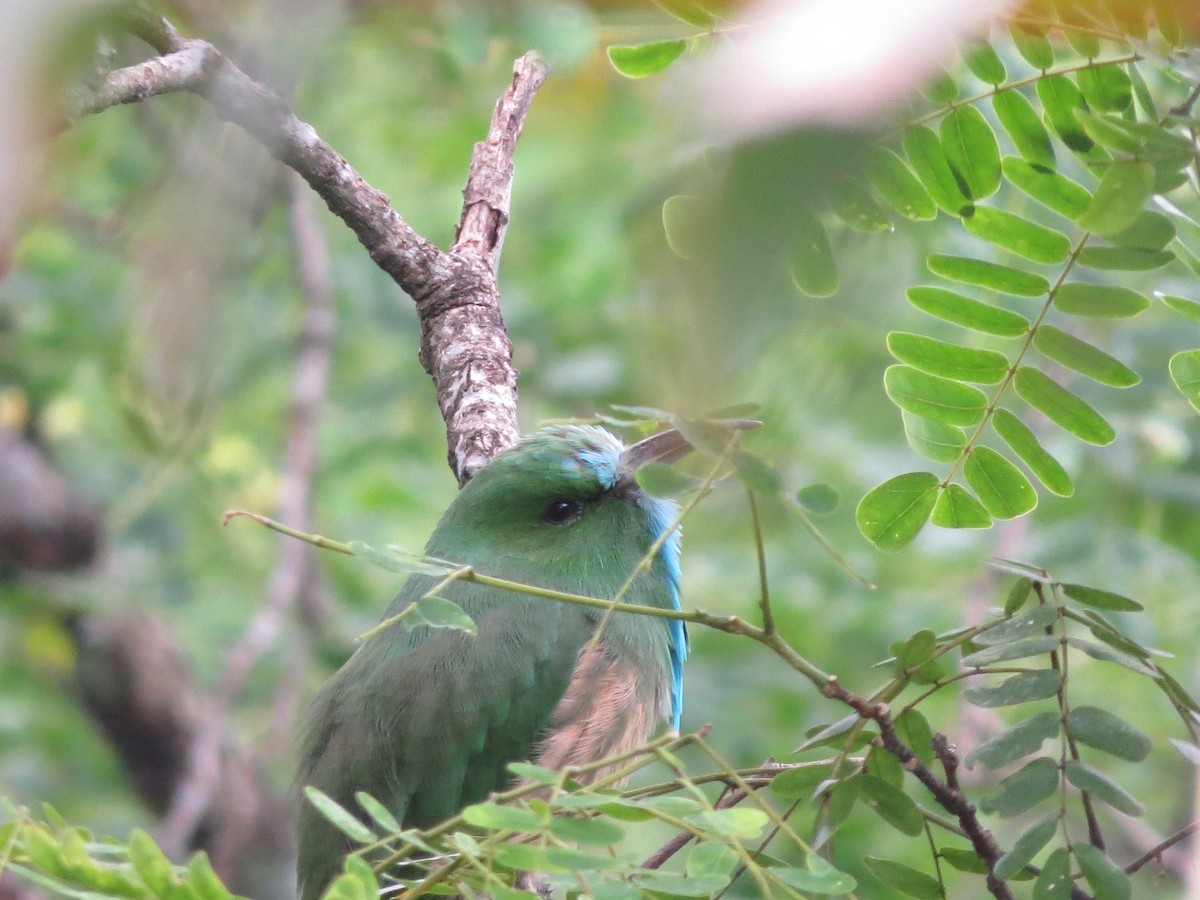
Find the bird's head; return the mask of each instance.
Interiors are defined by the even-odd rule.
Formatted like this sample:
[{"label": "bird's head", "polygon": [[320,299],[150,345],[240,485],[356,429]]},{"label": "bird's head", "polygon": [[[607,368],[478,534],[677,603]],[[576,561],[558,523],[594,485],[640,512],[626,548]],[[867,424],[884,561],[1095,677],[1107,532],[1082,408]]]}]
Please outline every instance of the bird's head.
[{"label": "bird's head", "polygon": [[[545,427],[497,456],[461,490],[444,517],[430,546],[447,543],[439,538],[471,536],[473,542],[482,541],[498,559],[517,558],[570,569],[616,568],[632,557],[632,566],[670,523],[676,510],[674,502],[647,495],[636,482],[637,471],[648,462],[675,462],[692,448],[676,430],[666,431],[627,447],[602,427],[569,425]],[[482,565],[482,560],[451,559]]]}]

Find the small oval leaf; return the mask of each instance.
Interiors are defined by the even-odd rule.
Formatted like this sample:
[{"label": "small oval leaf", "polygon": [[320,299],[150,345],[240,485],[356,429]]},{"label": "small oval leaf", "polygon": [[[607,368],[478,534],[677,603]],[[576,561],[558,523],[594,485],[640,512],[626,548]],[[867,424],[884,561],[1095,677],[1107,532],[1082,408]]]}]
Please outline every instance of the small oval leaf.
[{"label": "small oval leaf", "polygon": [[881,550],[892,551],[900,549],[912,541],[921,530],[931,514],[937,496],[939,480],[933,473],[914,472],[897,476],[878,486],[863,497],[856,509],[855,518],[860,531],[871,543]]},{"label": "small oval leaf", "polygon": [[965,762],[969,769],[977,762],[991,769],[996,769],[1039,750],[1043,742],[1058,736],[1060,725],[1058,713],[1047,711],[1034,716],[981,744],[968,753]]},{"label": "small oval leaf", "polygon": [[906,296],[913,306],[930,315],[976,331],[1006,337],[1016,337],[1027,332],[1030,323],[1026,318],[1015,312],[996,307],[943,288],[924,286],[917,286],[907,289]]},{"label": "small oval leaf", "polygon": [[972,106],[965,105],[957,107],[944,117],[939,128],[939,138],[947,160],[959,177],[960,182],[966,185],[969,196],[974,201],[993,195],[999,188],[1001,171],[999,147],[995,136],[983,115]]},{"label": "small oval leaf", "polygon": [[955,463],[966,443],[966,436],[962,429],[903,412],[902,416],[906,438],[913,449],[920,454],[936,462]]},{"label": "small oval leaf", "polygon": [[1011,267],[971,258],[936,254],[932,254],[926,259],[929,271],[951,280],[983,287],[1016,296],[1035,297],[1045,294],[1049,288],[1049,282],[1042,276]]},{"label": "small oval leaf", "polygon": [[703,258],[706,251],[707,240],[706,225],[710,217],[709,205],[703,198],[693,195],[674,195],[664,200],[662,208],[662,220],[666,239],[669,247],[675,254],[684,259],[694,261]]},{"label": "small oval leaf", "polygon": [[904,161],[893,151],[878,147],[872,156],[868,171],[868,176],[874,189],[901,215],[913,221],[926,221],[937,217],[937,206],[916,176]]},{"label": "small oval leaf", "polygon": [[1064,366],[1109,386],[1123,388],[1138,384],[1141,380],[1137,373],[1115,358],[1086,342],[1050,325],[1040,325],[1034,335],[1034,346],[1047,357]]},{"label": "small oval leaf", "polygon": [[1072,885],[1069,854],[1066,848],[1061,847],[1055,849],[1046,859],[1034,885],[1033,900],[1070,900]]},{"label": "small oval leaf", "polygon": [[1132,888],[1129,877],[1120,866],[1107,857],[1103,851],[1089,844],[1080,842],[1074,846],[1075,855],[1081,871],[1093,890],[1095,900],[1129,900],[1132,896]]},{"label": "small oval leaf", "polygon": [[999,784],[999,792],[996,796],[982,800],[978,806],[986,813],[995,813],[1005,818],[1025,812],[1056,793],[1059,785],[1059,767],[1053,760],[1044,757],[1032,760],[1019,770],[1001,780]]},{"label": "small oval leaf", "polygon": [[1065,235],[1007,211],[985,207],[976,207],[973,214],[963,218],[963,226],[970,233],[1011,252],[1036,262],[1050,264],[1063,262],[1070,253],[1070,243]]},{"label": "small oval leaf", "polygon": [[1170,358],[1168,365],[1169,374],[1178,391],[1184,396],[1192,407],[1200,412],[1200,350],[1191,350],[1178,352]]},{"label": "small oval leaf", "polygon": [[931,521],[938,527],[971,529],[988,528],[992,523],[992,517],[984,506],[962,486],[951,483],[940,493],[931,515]]},{"label": "small oval leaf", "polygon": [[1047,170],[1016,157],[1005,157],[1002,164],[1005,177],[1020,190],[1053,211],[1073,219],[1083,213],[1089,205],[1093,197],[1083,186],[1056,172]]},{"label": "small oval leaf", "polygon": [[809,296],[821,298],[831,296],[838,289],[838,276],[828,236],[820,222],[812,216],[798,215],[793,217],[794,237],[788,264],[789,273],[793,283],[799,291]]},{"label": "small oval leaf", "polygon": [[1064,583],[1060,586],[1066,595],[1077,602],[1090,607],[1107,610],[1134,612],[1144,610],[1142,604],[1118,594],[1082,585],[1071,583]]},{"label": "small oval leaf", "polygon": [[1095,145],[1093,139],[1087,134],[1080,122],[1076,117],[1076,111],[1083,109],[1083,97],[1073,82],[1065,75],[1056,75],[1039,79],[1036,85],[1036,92],[1044,110],[1047,123],[1068,148],[1078,153],[1088,153]]},{"label": "small oval leaf", "polygon": [[1072,707],[1067,716],[1067,730],[1076,741],[1127,761],[1140,762],[1147,757],[1152,747],[1150,739],[1135,727],[1109,711],[1091,706]]},{"label": "small oval leaf", "polygon": [[1088,207],[1076,219],[1077,224],[1085,230],[1104,235],[1116,234],[1128,228],[1138,217],[1154,186],[1154,168],[1148,163],[1137,162],[1133,163],[1115,163],[1107,167]]},{"label": "small oval leaf", "polygon": [[979,423],[987,406],[987,397],[982,391],[959,382],[921,372],[909,366],[893,365],[884,372],[884,384],[887,395],[901,409],[948,425],[969,426]]},{"label": "small oval leaf", "polygon": [[968,348],[916,334],[904,332],[890,332],[886,339],[889,350],[896,359],[924,372],[956,380],[987,384],[998,383],[1008,373],[1008,361],[1004,355],[994,351]]},{"label": "small oval leaf", "polygon": [[962,664],[972,669],[1010,660],[1045,654],[1060,649],[1061,640],[1053,635],[1038,635],[1009,642],[992,645],[962,657]]},{"label": "small oval leaf", "polygon": [[1016,839],[1011,850],[1001,856],[993,868],[993,875],[1000,880],[1008,880],[1021,872],[1046,845],[1054,835],[1060,815],[1060,811],[1055,811],[1032,825]]},{"label": "small oval leaf", "polygon": [[1032,105],[1019,91],[1010,90],[997,93],[992,100],[994,112],[1021,156],[1032,165],[1052,172],[1057,165],[1052,143],[1049,135]]},{"label": "small oval leaf", "polygon": [[919,835],[923,831],[924,817],[916,803],[900,789],[879,778],[869,775],[862,775],[859,782],[860,799],[864,801],[886,822],[904,834],[911,836]]},{"label": "small oval leaf", "polygon": [[1060,386],[1039,370],[1028,367],[1021,367],[1014,378],[1014,387],[1021,398],[1063,428],[1086,442],[1101,446],[1111,443],[1115,438],[1115,432],[1111,425],[1090,406],[1082,400]]},{"label": "small oval leaf", "polygon": [[1004,409],[996,409],[991,420],[993,428],[999,436],[1049,491],[1063,497],[1071,497],[1074,491],[1069,475],[1057,460],[1043,448],[1032,431],[1012,413]]},{"label": "small oval leaf", "polygon": [[1143,816],[1146,808],[1112,779],[1098,770],[1078,760],[1071,759],[1066,762],[1064,771],[1068,781],[1080,790],[1126,814],[1135,817]]},{"label": "small oval leaf", "polygon": [[1090,268],[1100,270],[1131,271],[1150,271],[1166,265],[1176,258],[1173,252],[1165,250],[1156,251],[1137,248],[1098,246],[1100,247],[1085,247],[1077,256],[1078,264]]},{"label": "small oval leaf", "polygon": [[996,518],[1007,519],[1018,517],[1032,510],[1037,504],[1037,494],[1025,475],[1003,456],[990,448],[977,445],[970,450],[963,467],[963,475],[986,509]]},{"label": "small oval leaf", "polygon": [[608,47],[607,54],[611,64],[618,73],[630,78],[641,78],[661,72],[682,55],[688,44],[682,39],[669,39],[634,45],[616,45]]},{"label": "small oval leaf", "polygon": [[1060,672],[1048,669],[1017,673],[994,687],[971,687],[964,690],[964,699],[971,704],[987,708],[1010,706],[1054,696],[1063,682]]},{"label": "small oval leaf", "polygon": [[1200,302],[1176,296],[1158,293],[1157,295],[1169,309],[1195,322],[1200,323]]},{"label": "small oval leaf", "polygon": [[919,126],[908,132],[902,140],[902,145],[911,167],[928,193],[939,207],[952,215],[959,216],[970,210],[972,204],[951,167],[937,134],[927,127]]},{"label": "small oval leaf", "polygon": [[1149,307],[1150,303],[1146,297],[1128,288],[1110,285],[1101,285],[1082,282],[1071,282],[1060,287],[1054,299],[1054,306],[1062,312],[1085,317],[1124,318],[1136,316]]},{"label": "small oval leaf", "polygon": [[865,856],[864,863],[869,872],[882,883],[909,897],[919,900],[941,900],[943,893],[937,880],[928,875],[902,863],[871,856]]},{"label": "small oval leaf", "polygon": [[975,77],[988,84],[999,85],[1005,81],[1007,74],[1004,64],[989,43],[984,41],[964,48],[962,55],[969,69]]}]

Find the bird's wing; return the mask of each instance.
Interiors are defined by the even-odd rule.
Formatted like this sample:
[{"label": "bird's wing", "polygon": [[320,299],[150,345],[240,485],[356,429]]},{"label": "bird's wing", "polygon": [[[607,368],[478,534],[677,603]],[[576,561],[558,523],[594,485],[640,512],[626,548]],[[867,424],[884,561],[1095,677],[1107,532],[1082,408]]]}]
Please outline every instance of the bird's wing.
[{"label": "bird's wing", "polygon": [[[407,827],[435,824],[508,783],[507,763],[532,757],[534,744],[567,688],[581,649],[590,636],[591,624],[579,609],[457,581],[440,592],[473,616],[479,633],[473,636],[459,631],[422,627],[405,632],[400,624],[373,636],[322,689],[315,703],[302,750],[298,784],[315,786],[350,810],[357,810],[355,791],[365,791],[385,803]],[[336,870],[348,845],[342,836],[305,802],[298,817],[300,873],[305,896],[316,896]],[[430,588],[432,581],[414,575],[391,610],[393,614]]]}]

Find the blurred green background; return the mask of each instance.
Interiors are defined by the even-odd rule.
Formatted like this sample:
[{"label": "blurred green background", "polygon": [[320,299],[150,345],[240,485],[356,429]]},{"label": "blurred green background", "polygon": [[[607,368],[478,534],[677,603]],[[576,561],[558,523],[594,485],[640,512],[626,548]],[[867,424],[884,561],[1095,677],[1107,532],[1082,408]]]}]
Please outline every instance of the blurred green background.
[{"label": "blurred green background", "polygon": [[[887,331],[924,329],[903,290],[922,280],[923,254],[967,240],[946,220],[871,234],[831,230],[841,285],[831,298],[805,298],[784,278],[730,275],[675,256],[664,239],[660,207],[668,196],[714,189],[728,162],[694,123],[687,57],[665,77],[630,81],[610,69],[603,47],[680,32],[680,25],[654,6],[619,8],[534,0],[484,5],[451,3],[180,10],[179,27],[211,38],[256,77],[291,90],[296,112],[355,165],[417,231],[445,248],[452,238],[473,142],[480,139],[516,56],[536,46],[553,66],[517,149],[511,220],[500,269],[503,308],[520,374],[522,428],[633,403],[692,413],[744,400],[761,404],[764,426],[748,440],[794,487],[826,481],[843,499],[819,524],[835,546],[879,588],[870,592],[837,567],[785,508],[764,509],[770,579],[781,629],[798,650],[860,692],[883,680],[869,668],[912,631],[979,622],[1006,587],[981,561],[992,553],[1046,567],[1056,576],[1129,594],[1148,608],[1127,623],[1144,643],[1177,654],[1170,670],[1194,691],[1200,549],[1200,424],[1166,379],[1165,359],[1197,338],[1157,307],[1111,337],[1118,354],[1144,377],[1140,387],[1094,399],[1120,432],[1116,444],[1098,451],[1051,432],[1043,437],[1075,478],[1075,498],[1043,497],[1035,514],[979,533],[928,529],[905,553],[880,555],[856,531],[852,513],[859,496],[886,477],[921,466],[881,385]],[[68,479],[99,511],[103,545],[90,568],[70,575],[0,574],[0,793],[22,804],[52,803],[68,821],[117,836],[155,823],[130,790],[119,760],[76,703],[71,683],[75,649],[59,613],[66,607],[96,613],[131,609],[165,619],[201,682],[214,685],[231,646],[260,602],[278,549],[275,536],[244,521],[220,527],[229,507],[275,514],[300,303],[281,176],[260,148],[194,96],[173,96],[88,117],[46,144],[34,200],[23,215],[0,288],[0,391],[38,430]],[[347,229],[322,208],[318,219],[330,250],[337,325],[328,400],[321,412],[312,520],[318,533],[418,550],[455,490],[431,383],[415,358],[419,334],[411,302],[373,264]],[[843,714],[753,643],[693,628],[683,729],[712,724],[712,743],[740,766],[791,755],[808,728]],[[351,560],[319,553],[313,617],[289,623],[280,644],[257,667],[233,717],[245,744],[278,747],[296,707],[346,655],[352,637],[373,625],[401,579]],[[1189,820],[1193,769],[1164,739],[1184,736],[1167,703],[1123,670],[1090,661],[1072,697],[1120,712],[1157,740],[1149,764],[1113,766],[1151,811],[1121,838],[1130,857]],[[685,603],[752,617],[759,585],[745,495],[732,486],[707,501],[685,527]],[[921,848],[860,811],[835,842],[834,859],[860,879],[859,896],[888,896],[857,864],[869,852],[928,865]],[[935,727],[967,747],[998,728],[998,717],[944,693],[926,710]],[[777,170],[751,168],[749,196],[768,223],[806,197]],[[90,23],[48,63],[44,97],[90,72]],[[1194,283],[1181,267],[1153,276],[1154,288],[1187,295]],[[283,791],[292,775],[289,755],[273,755],[269,777]],[[727,253],[759,253],[764,236],[748,230]],[[128,39],[113,39],[117,65],[144,51]],[[1020,826],[990,819],[1003,846]],[[843,131],[828,138],[851,148],[866,137]]]}]

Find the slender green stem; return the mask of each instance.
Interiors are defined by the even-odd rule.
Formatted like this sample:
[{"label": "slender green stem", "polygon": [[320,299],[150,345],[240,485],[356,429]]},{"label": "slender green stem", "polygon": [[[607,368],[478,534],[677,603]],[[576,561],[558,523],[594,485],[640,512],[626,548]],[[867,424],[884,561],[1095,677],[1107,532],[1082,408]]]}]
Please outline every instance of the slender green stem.
[{"label": "slender green stem", "polygon": [[1042,71],[1036,75],[998,85],[987,91],[971,97],[952,101],[943,107],[910,121],[905,127],[906,131],[942,117],[960,107],[972,105],[983,101],[997,94],[1035,83],[1049,77],[1068,74],[1088,69],[1140,61],[1143,57],[1139,54],[1134,53],[1115,58],[1102,60],[1091,59],[1086,62]]}]

